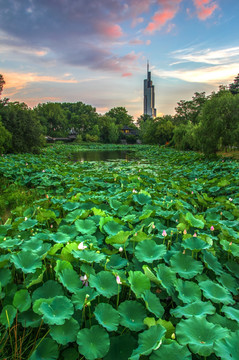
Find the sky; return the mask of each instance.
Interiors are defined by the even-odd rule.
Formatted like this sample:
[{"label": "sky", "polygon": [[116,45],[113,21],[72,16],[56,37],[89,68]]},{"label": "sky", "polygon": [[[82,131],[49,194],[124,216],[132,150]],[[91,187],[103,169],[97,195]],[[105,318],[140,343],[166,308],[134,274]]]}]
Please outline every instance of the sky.
[{"label": "sky", "polygon": [[146,77],[146,68],[148,59],[155,91],[155,104],[158,116],[175,113],[175,108],[180,100],[190,100],[195,92],[206,92],[207,96],[213,91],[217,91],[220,85],[229,85],[239,72],[239,44],[238,40],[239,26],[238,18],[239,10],[239,0],[6,0],[0,0],[0,71],[6,82],[2,96],[14,101],[24,102],[32,108],[39,103],[54,102],[74,102],[81,101],[96,108],[96,111],[103,114],[114,107],[123,106],[136,120],[143,112],[143,81]]}]

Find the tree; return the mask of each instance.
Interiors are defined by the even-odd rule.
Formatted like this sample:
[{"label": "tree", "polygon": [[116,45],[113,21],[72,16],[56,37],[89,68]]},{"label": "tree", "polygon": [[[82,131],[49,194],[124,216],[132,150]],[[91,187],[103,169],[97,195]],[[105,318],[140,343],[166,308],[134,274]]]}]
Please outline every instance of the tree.
[{"label": "tree", "polygon": [[104,115],[109,116],[115,120],[115,124],[121,126],[119,127],[128,126],[134,126],[133,122],[133,118],[131,115],[130,116],[125,108],[126,107],[115,107],[108,111],[108,112]]},{"label": "tree", "polygon": [[167,143],[171,140],[173,136],[173,132],[174,126],[170,120],[167,120],[167,117],[163,117],[159,118],[156,124],[155,136],[157,143],[163,145]]},{"label": "tree", "polygon": [[67,135],[68,135],[67,122],[66,114],[65,113],[60,103],[46,103],[42,104],[39,104],[34,110],[43,128],[45,135],[47,135],[53,137],[63,137]]},{"label": "tree", "polygon": [[115,123],[115,119],[110,117],[111,116],[104,115],[102,116],[100,116],[99,119],[98,124],[100,132],[100,138],[101,142],[106,143],[115,143],[118,141],[120,133],[119,126],[118,127]]},{"label": "tree", "polygon": [[0,97],[3,89],[3,87],[5,83],[3,76],[3,75],[0,74]]},{"label": "tree", "polygon": [[234,95],[238,94],[239,92],[239,73],[235,78],[233,83],[229,84],[229,91]]},{"label": "tree", "polygon": [[200,140],[201,144],[201,150],[206,154],[212,154],[221,148],[227,149],[230,146],[236,145],[238,141],[237,137],[239,126],[239,94],[234,95],[229,91],[223,91],[212,95],[210,100],[207,101],[204,105],[201,113],[199,126],[196,134]]},{"label": "tree", "polygon": [[184,124],[188,124],[186,123],[191,122],[192,124],[196,124],[199,122],[198,117],[203,105],[207,101],[208,97],[205,96],[205,92],[195,92],[194,95],[190,101],[180,100],[181,101],[176,104],[178,105],[175,109],[176,113],[174,117],[174,121],[175,125]]},{"label": "tree", "polygon": [[1,121],[1,115],[0,117],[0,154],[3,153],[7,152],[8,148],[9,150],[11,146],[11,141],[12,137],[9,131],[7,130],[6,130]]}]

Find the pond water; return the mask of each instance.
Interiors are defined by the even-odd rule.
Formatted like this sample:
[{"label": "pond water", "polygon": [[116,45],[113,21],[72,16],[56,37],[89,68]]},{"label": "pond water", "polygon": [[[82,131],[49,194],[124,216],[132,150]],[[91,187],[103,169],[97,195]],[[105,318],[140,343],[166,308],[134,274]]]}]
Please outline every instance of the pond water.
[{"label": "pond water", "polygon": [[119,150],[89,150],[85,151],[81,151],[73,154],[72,156],[72,160],[76,162],[79,161],[113,161],[118,159],[122,159],[128,161],[132,160],[136,160],[135,152],[133,151]]}]

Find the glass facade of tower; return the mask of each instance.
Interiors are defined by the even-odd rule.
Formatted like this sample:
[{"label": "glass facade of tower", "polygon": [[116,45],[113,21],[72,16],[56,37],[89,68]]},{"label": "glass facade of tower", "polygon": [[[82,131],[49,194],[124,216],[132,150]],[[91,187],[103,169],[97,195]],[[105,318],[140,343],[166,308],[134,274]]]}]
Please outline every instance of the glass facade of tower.
[{"label": "glass facade of tower", "polygon": [[155,99],[154,86],[151,79],[151,73],[149,70],[149,64],[147,64],[147,79],[144,80],[144,114],[152,117],[156,117]]}]

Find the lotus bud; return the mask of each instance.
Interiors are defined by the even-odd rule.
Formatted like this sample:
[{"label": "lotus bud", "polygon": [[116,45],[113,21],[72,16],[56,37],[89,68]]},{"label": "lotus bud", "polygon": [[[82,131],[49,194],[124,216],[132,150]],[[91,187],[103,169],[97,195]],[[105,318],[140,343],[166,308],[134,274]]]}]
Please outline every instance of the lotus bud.
[{"label": "lotus bud", "polygon": [[174,332],[171,336],[171,339],[175,340],[175,334]]}]

